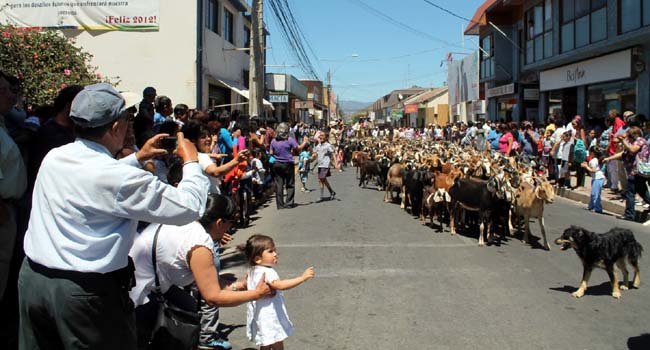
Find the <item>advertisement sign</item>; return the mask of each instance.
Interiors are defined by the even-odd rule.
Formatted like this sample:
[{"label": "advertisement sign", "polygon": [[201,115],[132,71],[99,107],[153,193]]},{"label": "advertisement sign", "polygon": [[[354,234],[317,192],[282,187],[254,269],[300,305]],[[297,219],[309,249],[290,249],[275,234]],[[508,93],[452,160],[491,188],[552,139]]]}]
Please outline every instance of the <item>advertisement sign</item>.
[{"label": "advertisement sign", "polygon": [[486,93],[486,98],[490,98],[500,96],[511,94],[514,94],[515,90],[515,85],[516,84],[512,83],[510,84],[504,85],[488,89]]},{"label": "advertisement sign", "polygon": [[477,51],[469,55],[460,61],[453,61],[448,64],[448,73],[447,82],[449,90],[449,104],[458,104],[464,102],[478,100],[479,98],[479,52]]},{"label": "advertisement sign", "polygon": [[403,116],[403,111],[399,110],[400,111],[393,111],[391,114],[393,120],[400,120]]},{"label": "advertisement sign", "polygon": [[273,94],[269,95],[269,101],[272,103],[288,103],[288,94]]},{"label": "advertisement sign", "polygon": [[294,102],[294,108],[297,109],[313,109],[314,107],[314,102],[312,101],[303,101],[297,100],[295,101]]},{"label": "advertisement sign", "polygon": [[0,13],[0,22],[7,22],[18,27],[27,28],[38,27],[95,30],[118,30],[122,31],[145,30],[159,30],[159,10],[160,0],[116,1],[79,1],[45,0],[8,0],[0,3],[0,7],[6,6]]},{"label": "advertisement sign", "polygon": [[407,104],[409,105],[405,105],[405,113],[417,113],[418,111],[418,105],[416,104]]},{"label": "advertisement sign", "polygon": [[623,51],[572,64],[541,72],[540,75],[540,90],[545,91],[585,85],[602,82],[630,78],[632,75],[632,51],[629,49]]},{"label": "advertisement sign", "polygon": [[524,100],[529,101],[538,101],[540,92],[539,89],[524,89],[523,92],[524,96]]}]

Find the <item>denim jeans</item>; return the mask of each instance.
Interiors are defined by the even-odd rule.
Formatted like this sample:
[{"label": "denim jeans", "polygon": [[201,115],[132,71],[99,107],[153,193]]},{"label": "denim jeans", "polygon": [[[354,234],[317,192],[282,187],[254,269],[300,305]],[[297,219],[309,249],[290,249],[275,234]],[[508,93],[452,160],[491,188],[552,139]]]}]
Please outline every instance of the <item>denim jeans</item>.
[{"label": "denim jeans", "polygon": [[646,184],[648,180],[647,178],[639,176],[627,176],[627,185],[625,194],[626,202],[626,207],[624,217],[631,219],[633,219],[636,217],[635,206],[635,195],[638,193],[645,202],[650,204],[650,195]]},{"label": "denim jeans", "polygon": [[605,181],[604,177],[600,179],[592,179],[591,188],[591,195],[589,204],[588,209],[600,213],[602,212],[601,197],[601,192]]}]

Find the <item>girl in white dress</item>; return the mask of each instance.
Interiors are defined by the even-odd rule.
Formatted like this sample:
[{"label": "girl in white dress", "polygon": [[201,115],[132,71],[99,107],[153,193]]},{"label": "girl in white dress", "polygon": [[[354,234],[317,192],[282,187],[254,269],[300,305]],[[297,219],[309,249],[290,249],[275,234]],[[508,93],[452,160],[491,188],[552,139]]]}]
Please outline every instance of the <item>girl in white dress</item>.
[{"label": "girl in white dress", "polygon": [[280,280],[278,274],[273,268],[277,263],[278,257],[274,243],[271,237],[261,235],[253,235],[247,240],[244,252],[251,267],[248,272],[247,285],[249,290],[255,289],[263,275],[267,284],[276,292],[275,296],[254,301],[248,303],[247,314],[247,337],[259,346],[261,350],[283,350],[283,340],[292,334],[293,326],[287,314],[282,293],[281,291],[293,288],[314,277],[313,267],[309,267],[300,276],[286,280]]}]

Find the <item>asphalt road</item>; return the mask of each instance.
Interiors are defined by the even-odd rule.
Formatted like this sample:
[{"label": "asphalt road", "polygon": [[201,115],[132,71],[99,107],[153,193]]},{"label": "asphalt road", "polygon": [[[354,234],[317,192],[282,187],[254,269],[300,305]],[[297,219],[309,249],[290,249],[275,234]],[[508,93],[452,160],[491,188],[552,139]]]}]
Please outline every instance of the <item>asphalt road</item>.
[{"label": "asphalt road", "polygon": [[[288,349],[650,349],[650,290],[644,272],[650,271],[650,228],[585,211],[581,204],[559,198],[545,210],[546,225],[550,240],[556,239],[568,225],[576,224],[601,233],[616,225],[632,229],[646,251],[647,258],[641,260],[642,288],[624,291],[621,300],[612,299],[607,274],[601,269],[592,274],[590,287],[583,299],[575,299],[570,295],[578,286],[582,271],[581,263],[573,251],[561,251],[554,244],[550,252],[526,245],[516,239],[511,239],[498,246],[477,247],[477,235],[451,235],[423,225],[394,204],[384,204],[382,192],[357,187],[353,170],[330,177],[338,196],[338,200],[316,203],[320,192],[297,193],[298,208],[276,211],[274,203],[259,211],[259,217],[250,228],[238,231],[232,246],[244,242],[252,233],[263,233],[274,237],[280,256],[277,270],[281,278],[292,278],[309,266],[315,266],[316,278],[284,294],[289,315],[295,326],[294,334],[284,342]],[[256,348],[246,337],[246,306],[221,309],[221,322],[229,327],[229,338],[235,349]],[[230,248],[223,257],[224,271],[242,275],[247,268],[241,257]],[[540,234],[536,221],[530,224],[533,235]],[[313,189],[317,185],[313,177],[308,181]]]}]

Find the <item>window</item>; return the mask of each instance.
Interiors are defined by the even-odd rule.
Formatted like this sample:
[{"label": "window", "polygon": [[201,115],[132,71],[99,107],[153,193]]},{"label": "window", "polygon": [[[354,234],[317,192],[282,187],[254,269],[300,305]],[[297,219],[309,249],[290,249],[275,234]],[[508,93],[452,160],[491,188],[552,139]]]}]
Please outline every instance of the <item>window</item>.
[{"label": "window", "polygon": [[205,19],[206,27],[215,33],[219,34],[218,29],[219,17],[218,4],[217,0],[207,0],[205,14],[206,18]]},{"label": "window", "polygon": [[545,0],[532,8],[526,12],[527,28],[527,39],[525,44],[526,56],[526,64],[530,64],[537,61],[540,61],[553,55],[553,41],[552,28],[553,24],[552,9],[552,0]]},{"label": "window", "polygon": [[607,0],[563,0],[561,7],[562,11],[561,18],[561,31],[560,35],[561,41],[561,51],[565,52],[603,40],[607,38]]},{"label": "window", "polygon": [[244,42],[244,46],[242,47],[249,48],[250,48],[251,33],[251,29],[247,26],[245,26],[244,29],[244,37],[245,35]]},{"label": "window", "polygon": [[493,39],[493,35],[491,34],[486,36],[481,39],[481,49],[482,47],[481,55],[480,78],[483,79],[491,78],[494,74],[494,66]]},{"label": "window", "polygon": [[619,31],[623,33],[638,29],[644,26],[650,25],[650,0],[620,0],[619,9]]},{"label": "window", "polygon": [[224,10],[224,26],[223,37],[228,41],[233,44],[234,44],[234,15],[229,11],[225,9]]}]

